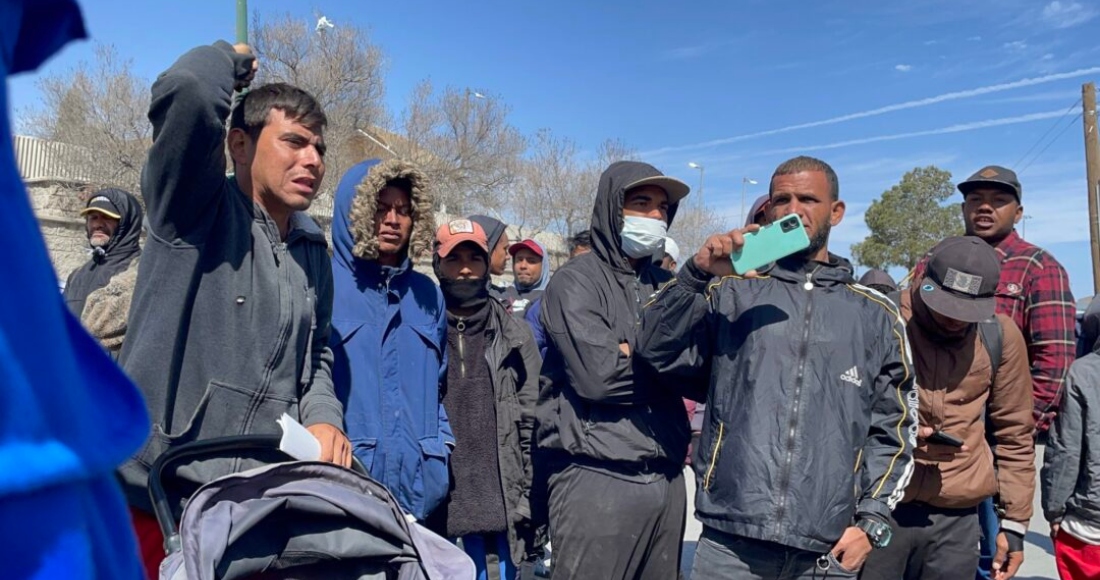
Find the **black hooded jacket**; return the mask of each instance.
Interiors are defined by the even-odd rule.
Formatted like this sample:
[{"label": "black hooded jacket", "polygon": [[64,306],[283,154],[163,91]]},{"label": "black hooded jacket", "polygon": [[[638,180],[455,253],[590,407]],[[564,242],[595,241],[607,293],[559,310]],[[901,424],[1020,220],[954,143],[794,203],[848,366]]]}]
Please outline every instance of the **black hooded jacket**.
[{"label": "black hooded jacket", "polygon": [[79,318],[82,314],[89,294],[107,285],[111,278],[127,269],[133,260],[139,257],[141,252],[139,241],[144,214],[140,204],[134,196],[127,192],[117,189],[104,189],[94,194],[107,197],[120,212],[119,225],[107,246],[101,249],[93,248],[92,259],[69,275],[64,291],[64,298],[71,311]]},{"label": "black hooded jacket", "polygon": [[[655,170],[641,163],[621,162],[612,165],[601,177],[591,220],[593,251],[570,260],[556,272],[543,296],[540,317],[548,342],[536,412],[536,439],[540,451],[547,451],[561,461],[626,474],[674,474],[682,468],[691,432],[679,392],[660,384],[660,378],[643,370],[634,357],[642,307],[671,274],[647,260],[634,271],[619,242],[623,223],[624,186],[654,174]],[[621,353],[620,343],[630,345],[631,357]],[[677,209],[674,203],[668,210],[670,223]]]},{"label": "black hooded jacket", "polygon": [[[490,262],[497,246],[503,236],[507,230],[507,225],[500,221],[489,216],[481,215],[471,215],[468,218],[482,227],[486,234],[489,250]],[[505,288],[494,284],[490,275],[488,282],[491,296],[498,301],[503,301],[505,298]]]}]

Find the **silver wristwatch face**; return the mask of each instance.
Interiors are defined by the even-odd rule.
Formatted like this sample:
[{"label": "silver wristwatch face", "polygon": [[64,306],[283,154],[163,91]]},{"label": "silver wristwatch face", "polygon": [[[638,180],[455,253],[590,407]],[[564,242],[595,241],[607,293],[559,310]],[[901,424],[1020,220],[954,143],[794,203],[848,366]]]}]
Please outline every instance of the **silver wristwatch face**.
[{"label": "silver wristwatch face", "polygon": [[892,537],[892,531],[889,525],[884,523],[872,520],[862,520],[856,525],[868,535],[869,540],[873,547],[878,548],[886,547],[889,543]]}]

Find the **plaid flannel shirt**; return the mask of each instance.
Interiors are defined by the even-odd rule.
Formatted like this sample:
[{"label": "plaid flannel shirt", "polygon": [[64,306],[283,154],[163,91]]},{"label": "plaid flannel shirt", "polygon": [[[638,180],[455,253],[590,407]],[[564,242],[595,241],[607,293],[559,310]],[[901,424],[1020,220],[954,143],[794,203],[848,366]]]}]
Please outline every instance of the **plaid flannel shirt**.
[{"label": "plaid flannel shirt", "polygon": [[[996,292],[997,312],[1011,318],[1021,330],[1027,344],[1033,384],[1035,421],[1037,430],[1046,431],[1057,411],[1067,371],[1074,359],[1076,346],[1075,306],[1067,274],[1062,266],[1046,251],[1023,240],[1014,231],[994,247],[1001,257],[1001,276]],[[916,266],[911,276],[914,283],[923,276],[928,256]]]}]

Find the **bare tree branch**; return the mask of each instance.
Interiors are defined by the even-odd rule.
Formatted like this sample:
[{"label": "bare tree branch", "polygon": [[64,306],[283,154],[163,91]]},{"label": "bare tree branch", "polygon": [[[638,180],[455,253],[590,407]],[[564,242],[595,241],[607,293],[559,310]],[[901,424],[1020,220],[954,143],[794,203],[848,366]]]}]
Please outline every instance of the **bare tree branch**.
[{"label": "bare tree branch", "polygon": [[[364,151],[360,129],[371,131],[376,127],[386,124],[387,114],[383,102],[385,91],[385,58],[380,47],[372,43],[366,29],[339,23],[333,28],[316,31],[311,21],[289,15],[269,20],[254,19],[252,45],[259,61],[257,83],[284,82],[306,90],[316,98],[326,113],[329,122],[324,134],[328,150],[325,157],[327,175],[322,184],[321,193],[332,192],[343,174],[350,166],[362,160]],[[331,215],[332,196],[319,197],[310,213]]]},{"label": "bare tree branch", "polygon": [[141,172],[151,140],[152,128],[146,117],[149,106],[148,82],[133,75],[131,61],[120,58],[113,46],[97,45],[93,62],[80,62],[72,70],[43,77],[38,83],[43,103],[41,109],[21,111],[20,129],[27,134],[60,144],[56,147],[53,162],[62,178],[73,172],[96,184],[117,186],[139,194]]},{"label": "bare tree branch", "polygon": [[402,139],[397,140],[394,149],[401,156],[417,162],[433,180],[441,209],[456,215],[464,215],[478,211],[502,214],[509,203],[519,169],[520,157],[526,148],[526,140],[508,121],[510,108],[497,98],[484,96],[473,90],[448,87],[440,93],[436,92],[430,80],[424,80],[416,87],[402,116],[401,125]]}]

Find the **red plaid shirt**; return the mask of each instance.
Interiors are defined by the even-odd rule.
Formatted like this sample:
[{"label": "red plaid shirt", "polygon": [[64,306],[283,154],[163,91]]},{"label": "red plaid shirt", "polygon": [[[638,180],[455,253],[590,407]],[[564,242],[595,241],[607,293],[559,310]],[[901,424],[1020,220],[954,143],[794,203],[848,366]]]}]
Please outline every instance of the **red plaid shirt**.
[{"label": "red plaid shirt", "polygon": [[[1021,330],[1027,343],[1033,386],[1036,429],[1046,431],[1058,408],[1067,371],[1075,356],[1075,304],[1065,270],[1048,252],[1023,240],[1014,231],[994,247],[1002,258],[1000,279],[996,293],[997,312],[1011,318]],[[927,256],[914,269],[911,279],[915,282],[923,277]]]}]

